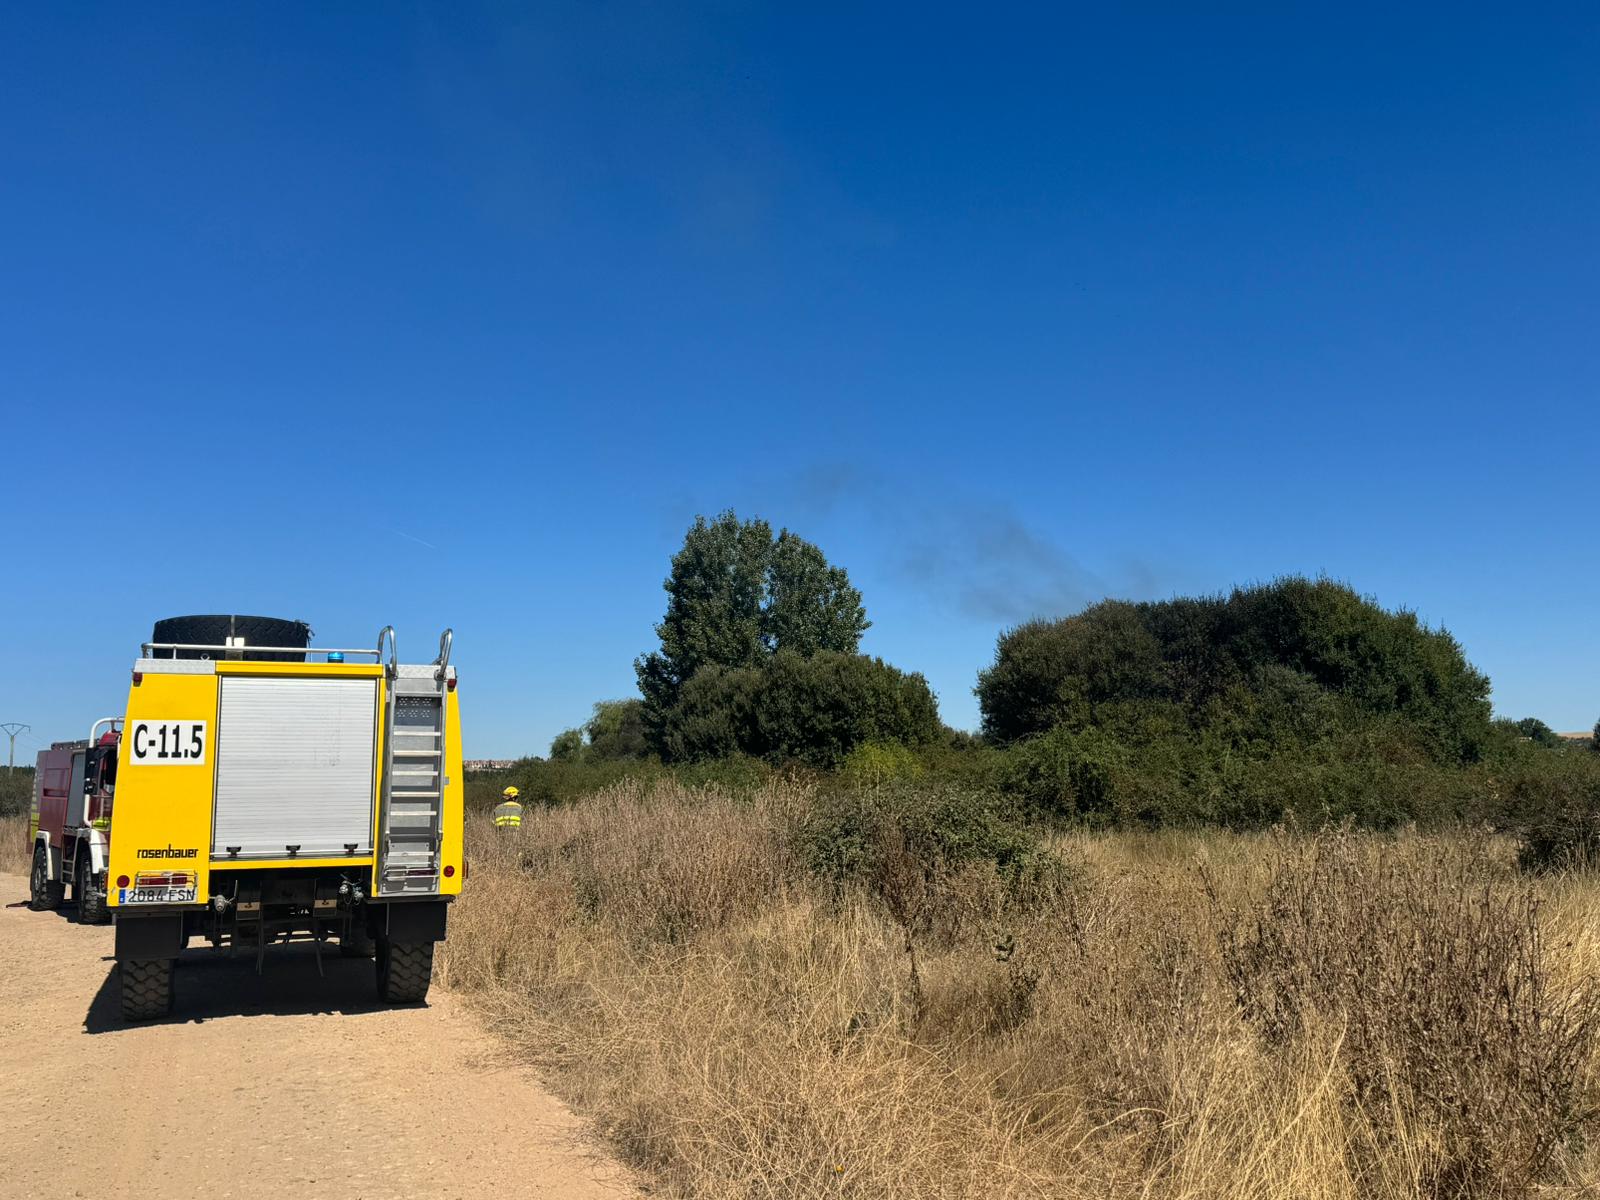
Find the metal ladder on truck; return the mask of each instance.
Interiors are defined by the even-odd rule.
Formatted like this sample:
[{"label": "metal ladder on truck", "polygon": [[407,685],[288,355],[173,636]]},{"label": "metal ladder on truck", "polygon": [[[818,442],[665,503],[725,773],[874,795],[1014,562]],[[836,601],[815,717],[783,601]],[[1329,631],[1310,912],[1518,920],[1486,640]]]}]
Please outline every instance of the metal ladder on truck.
[{"label": "metal ladder on truck", "polygon": [[379,636],[380,657],[387,636],[390,653],[383,780],[381,790],[378,853],[375,875],[375,893],[379,898],[437,893],[440,883],[445,755],[446,696],[452,672],[448,662],[454,633],[448,629],[441,635],[439,657],[429,665],[399,665],[392,626]]}]

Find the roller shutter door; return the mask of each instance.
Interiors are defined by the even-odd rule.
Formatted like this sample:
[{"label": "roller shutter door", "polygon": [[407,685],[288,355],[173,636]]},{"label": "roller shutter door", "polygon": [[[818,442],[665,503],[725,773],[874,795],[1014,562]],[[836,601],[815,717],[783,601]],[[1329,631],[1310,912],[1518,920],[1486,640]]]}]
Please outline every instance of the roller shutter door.
[{"label": "roller shutter door", "polygon": [[236,846],[240,857],[283,857],[288,846],[297,845],[299,856],[344,855],[352,843],[359,854],[371,851],[372,813],[377,710],[377,680],[367,679],[299,679],[228,677],[221,680],[213,854],[224,858]]}]

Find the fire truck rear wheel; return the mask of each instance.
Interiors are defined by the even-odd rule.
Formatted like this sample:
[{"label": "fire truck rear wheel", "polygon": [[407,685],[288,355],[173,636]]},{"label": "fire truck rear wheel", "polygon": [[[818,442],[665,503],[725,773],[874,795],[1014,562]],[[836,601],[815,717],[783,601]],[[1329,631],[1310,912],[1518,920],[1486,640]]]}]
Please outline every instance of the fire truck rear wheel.
[{"label": "fire truck rear wheel", "polygon": [[122,1017],[126,1021],[142,1021],[162,1017],[171,1012],[173,999],[173,979],[174,959],[145,960],[130,959],[119,962],[119,975]]},{"label": "fire truck rear wheel", "polygon": [[105,896],[94,887],[92,871],[88,861],[80,859],[74,884],[74,895],[77,905],[79,922],[86,924],[101,924],[105,922],[108,911]]},{"label": "fire truck rear wheel", "polygon": [[36,847],[30,875],[30,908],[35,911],[45,911],[59,908],[64,898],[65,886],[62,881],[49,880],[48,852],[42,845]]},{"label": "fire truck rear wheel", "polygon": [[425,1000],[430,986],[434,945],[433,941],[413,942],[393,942],[386,938],[378,941],[376,962],[379,997],[388,1004],[419,1003]]}]

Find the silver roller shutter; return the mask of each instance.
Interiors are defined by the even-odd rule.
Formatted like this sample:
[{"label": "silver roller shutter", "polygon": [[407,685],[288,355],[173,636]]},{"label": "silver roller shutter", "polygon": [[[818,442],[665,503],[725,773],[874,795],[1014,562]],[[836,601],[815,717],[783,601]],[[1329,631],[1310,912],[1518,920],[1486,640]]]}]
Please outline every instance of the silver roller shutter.
[{"label": "silver roller shutter", "polygon": [[213,854],[225,857],[228,847],[238,847],[240,856],[284,856],[286,846],[299,845],[299,856],[343,855],[352,842],[359,854],[371,851],[377,685],[373,679],[345,679],[228,677],[221,680]]}]

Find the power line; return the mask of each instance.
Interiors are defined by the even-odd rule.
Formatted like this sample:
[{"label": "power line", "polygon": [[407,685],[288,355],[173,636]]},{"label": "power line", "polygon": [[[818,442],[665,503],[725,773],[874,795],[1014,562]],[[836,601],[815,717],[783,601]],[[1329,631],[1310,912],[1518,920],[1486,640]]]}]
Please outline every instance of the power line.
[{"label": "power line", "polygon": [[14,771],[14,753],[16,737],[21,733],[31,731],[31,726],[21,723],[8,722],[0,724],[0,732],[4,732],[9,735],[8,774]]}]

